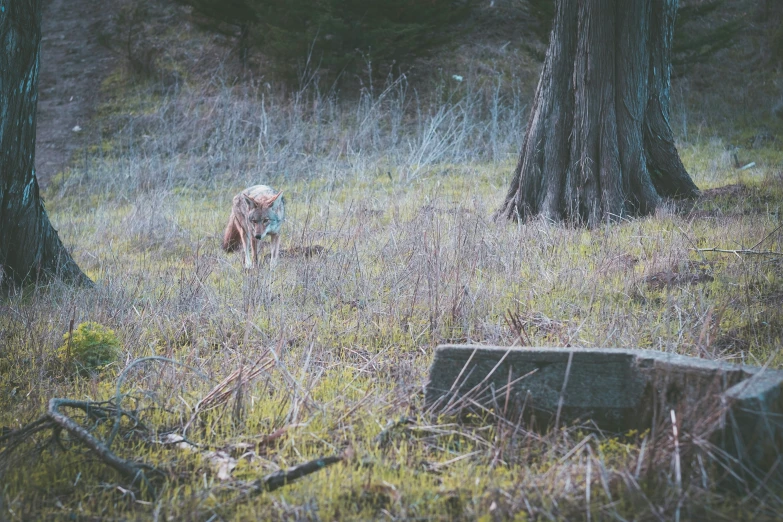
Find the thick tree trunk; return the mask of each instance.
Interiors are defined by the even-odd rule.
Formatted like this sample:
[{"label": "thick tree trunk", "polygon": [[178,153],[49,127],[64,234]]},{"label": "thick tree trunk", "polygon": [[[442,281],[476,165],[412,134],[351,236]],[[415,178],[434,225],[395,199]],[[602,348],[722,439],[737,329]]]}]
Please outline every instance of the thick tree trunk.
[{"label": "thick tree trunk", "polygon": [[41,0],[0,0],[0,282],[20,283],[55,276],[77,283],[90,283],[63,246],[44,209],[34,169],[41,15]]},{"label": "thick tree trunk", "polygon": [[652,213],[663,197],[689,198],[697,196],[699,192],[682,165],[676,150],[668,118],[671,49],[677,0],[559,0],[549,47],[534,100],[520,156],[505,202],[495,217],[523,219],[536,215],[592,226],[628,215],[640,215]]}]

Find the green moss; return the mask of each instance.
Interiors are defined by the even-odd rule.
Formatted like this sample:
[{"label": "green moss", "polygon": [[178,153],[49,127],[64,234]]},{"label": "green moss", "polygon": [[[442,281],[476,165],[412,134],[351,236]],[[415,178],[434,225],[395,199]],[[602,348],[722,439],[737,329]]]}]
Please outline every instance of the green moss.
[{"label": "green moss", "polygon": [[72,332],[66,332],[63,337],[63,343],[58,350],[59,357],[78,374],[84,375],[105,370],[109,366],[116,362],[121,350],[121,345],[114,331],[98,323],[92,322],[80,323]]}]

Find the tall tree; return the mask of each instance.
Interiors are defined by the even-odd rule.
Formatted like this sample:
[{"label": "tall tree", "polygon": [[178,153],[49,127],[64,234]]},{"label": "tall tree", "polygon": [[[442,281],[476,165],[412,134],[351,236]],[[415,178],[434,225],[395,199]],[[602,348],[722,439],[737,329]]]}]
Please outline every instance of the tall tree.
[{"label": "tall tree", "polygon": [[496,217],[523,219],[535,215],[592,226],[622,216],[650,214],[658,206],[662,197],[683,198],[695,197],[700,193],[679,159],[669,122],[670,75],[672,43],[677,0],[558,0],[551,38],[529,118],[520,156],[507,196]]},{"label": "tall tree", "polygon": [[42,0],[0,0],[0,280],[20,283],[55,276],[80,284],[89,284],[90,280],[84,275],[64,247],[49,220],[41,198],[34,167],[40,45]]}]

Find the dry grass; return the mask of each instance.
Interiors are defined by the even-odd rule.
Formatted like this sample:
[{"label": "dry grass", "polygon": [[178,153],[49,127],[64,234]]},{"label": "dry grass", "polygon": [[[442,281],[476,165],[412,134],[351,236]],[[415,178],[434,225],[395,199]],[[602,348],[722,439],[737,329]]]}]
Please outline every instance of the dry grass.
[{"label": "dry grass", "polygon": [[[81,267],[99,284],[92,290],[74,290],[55,283],[8,296],[0,305],[0,425],[16,428],[40,415],[51,397],[112,400],[118,372],[140,357],[165,356],[185,366],[149,361],[132,368],[122,385],[123,406],[135,409],[146,431],[124,422],[114,448],[120,456],[140,459],[167,471],[155,498],[142,496],[72,441],[33,438],[6,469],[0,490],[0,518],[249,519],[635,519],[773,519],[781,508],[780,492],[760,490],[727,491],[718,486],[722,458],[696,433],[670,434],[600,434],[578,425],[542,434],[493,416],[437,419],[422,412],[422,390],[433,347],[444,341],[510,345],[520,324],[532,345],[639,347],[783,368],[783,256],[698,253],[695,248],[783,250],[780,220],[783,192],[780,142],[762,148],[766,159],[753,170],[735,172],[719,138],[681,142],[682,157],[700,187],[741,186],[712,192],[688,212],[662,209],[654,216],[585,231],[544,222],[493,225],[490,216],[502,199],[524,122],[524,105],[497,84],[444,83],[425,101],[401,77],[362,92],[354,104],[312,89],[281,97],[262,85],[182,87],[163,93],[146,85],[129,86],[119,74],[107,88],[124,88],[101,113],[106,137],[48,187],[47,205],[53,220]],[[282,235],[283,258],[275,270],[244,271],[238,256],[223,254],[218,243],[235,191],[261,181],[286,191],[288,219]],[[92,378],[69,378],[55,354],[72,317],[112,327],[123,342],[123,356],[114,370]],[[273,493],[253,496],[248,485],[259,476],[350,447],[349,460]],[[111,423],[84,423],[107,437]],[[183,448],[179,437],[192,417],[185,434],[197,450]],[[673,462],[681,453],[688,456],[680,477]],[[505,320],[511,310],[517,327]]]}]

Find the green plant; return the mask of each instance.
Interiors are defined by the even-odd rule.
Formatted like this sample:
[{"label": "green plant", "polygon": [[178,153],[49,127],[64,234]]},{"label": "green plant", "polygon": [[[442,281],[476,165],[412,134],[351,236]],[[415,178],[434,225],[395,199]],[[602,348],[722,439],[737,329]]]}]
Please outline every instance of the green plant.
[{"label": "green plant", "polygon": [[63,344],[58,350],[59,357],[75,369],[77,374],[87,374],[101,370],[117,360],[121,348],[120,343],[114,331],[96,322],[84,322],[71,332],[66,332],[63,337]]}]

